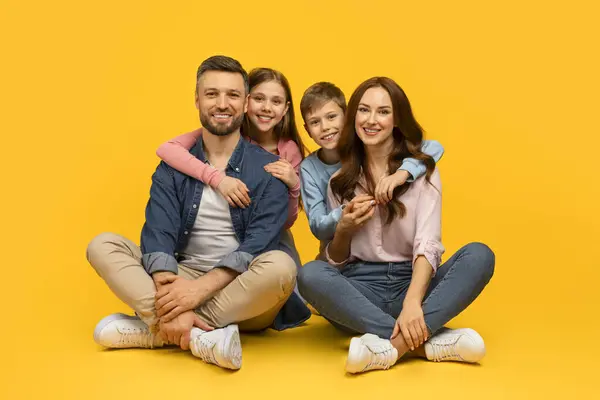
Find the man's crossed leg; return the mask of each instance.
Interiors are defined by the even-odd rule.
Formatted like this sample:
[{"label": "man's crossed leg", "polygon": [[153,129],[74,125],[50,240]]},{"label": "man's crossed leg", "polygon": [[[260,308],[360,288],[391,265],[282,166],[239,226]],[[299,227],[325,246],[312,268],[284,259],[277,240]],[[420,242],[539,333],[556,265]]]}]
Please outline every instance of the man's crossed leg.
[{"label": "man's crossed leg", "polygon": [[[236,369],[241,368],[241,351],[239,331],[258,331],[269,327],[292,292],[296,281],[296,267],[294,261],[283,251],[270,251],[256,257],[251,263],[247,271],[238,275],[226,286],[205,300],[197,300],[205,294],[191,290],[189,281],[209,277],[202,272],[180,265],[178,275],[154,278],[147,273],[142,264],[142,252],[135,243],[117,234],[103,233],[93,239],[87,249],[87,259],[117,297],[133,309],[137,313],[135,317],[119,314],[110,315],[99,322],[94,333],[95,342],[107,347],[118,348],[148,348],[177,345],[184,349],[191,349],[192,353],[205,361],[225,368]],[[192,310],[179,312],[195,299],[202,304]]]}]

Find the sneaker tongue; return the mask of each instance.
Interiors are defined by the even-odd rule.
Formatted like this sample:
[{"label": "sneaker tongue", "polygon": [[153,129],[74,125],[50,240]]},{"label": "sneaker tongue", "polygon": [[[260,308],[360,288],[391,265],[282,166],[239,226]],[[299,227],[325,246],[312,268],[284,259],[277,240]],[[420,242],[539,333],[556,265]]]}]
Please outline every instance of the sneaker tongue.
[{"label": "sneaker tongue", "polygon": [[[433,354],[426,354],[435,361],[439,361],[447,359],[452,359],[458,356],[456,349],[456,342],[453,340],[444,340],[439,343],[435,343],[431,344],[431,349]],[[427,346],[426,349],[427,352]]]},{"label": "sneaker tongue", "polygon": [[206,362],[210,362],[211,363],[216,364],[216,360],[214,354],[213,349],[216,343],[205,335],[197,338],[198,344],[198,351],[200,358]]},{"label": "sneaker tongue", "polygon": [[190,338],[192,339],[201,335],[204,333],[205,333],[205,331],[199,328],[195,327],[193,327],[190,332]]},{"label": "sneaker tongue", "polygon": [[366,340],[362,343],[372,352],[378,354],[378,353],[382,353],[388,350],[391,350],[392,346],[391,343],[380,340],[374,341],[368,340]]},{"label": "sneaker tongue", "polygon": [[394,356],[395,350],[391,343],[391,342],[383,340],[378,339],[376,340],[366,340],[362,343],[370,350],[370,359],[369,363],[371,366],[376,365],[386,368],[388,368],[395,363]]}]

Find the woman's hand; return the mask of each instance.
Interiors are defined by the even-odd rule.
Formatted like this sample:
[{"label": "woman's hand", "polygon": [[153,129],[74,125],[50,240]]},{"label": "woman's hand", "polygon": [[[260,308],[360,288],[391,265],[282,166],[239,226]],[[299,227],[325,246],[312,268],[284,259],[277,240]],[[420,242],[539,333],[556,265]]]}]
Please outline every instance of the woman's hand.
[{"label": "woman's hand", "polygon": [[338,224],[338,229],[345,233],[351,234],[366,224],[373,215],[375,211],[375,201],[372,196],[364,195],[359,195],[346,205],[342,212],[342,216]]},{"label": "woman's hand", "polygon": [[299,178],[291,163],[285,159],[281,159],[277,161],[269,164],[264,167],[265,171],[266,171],[283,182],[291,189],[298,185],[299,181]]},{"label": "woman's hand", "polygon": [[421,346],[424,342],[428,340],[428,330],[424,320],[424,316],[421,304],[421,302],[409,300],[404,302],[403,308],[396,322],[392,335],[390,339],[393,339],[401,333],[406,343],[412,351]]}]

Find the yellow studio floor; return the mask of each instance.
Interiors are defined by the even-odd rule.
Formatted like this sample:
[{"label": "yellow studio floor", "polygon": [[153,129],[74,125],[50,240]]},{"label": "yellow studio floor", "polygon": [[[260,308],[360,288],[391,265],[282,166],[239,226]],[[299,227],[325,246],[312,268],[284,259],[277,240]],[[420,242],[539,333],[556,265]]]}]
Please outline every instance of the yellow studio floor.
[{"label": "yellow studio floor", "polygon": [[[95,324],[109,313],[131,311],[112,294],[85,260],[85,247],[94,227],[85,227],[69,235],[60,229],[35,254],[45,255],[43,261],[35,262],[22,257],[16,262],[23,270],[6,276],[2,304],[10,305],[3,316],[0,340],[3,344],[0,399],[153,399],[176,398],[275,399],[368,399],[399,397],[434,399],[597,399],[598,325],[593,296],[594,282],[575,281],[582,293],[577,299],[555,289],[577,293],[568,280],[549,274],[518,283],[519,271],[529,267],[524,263],[511,262],[512,246],[493,245],[497,259],[495,275],[480,297],[462,314],[449,323],[449,327],[473,327],[485,338],[487,354],[480,364],[434,363],[419,359],[407,359],[388,371],[375,371],[357,376],[345,375],[344,368],[349,338],[332,327],[322,317],[314,316],[303,326],[282,332],[270,330],[260,334],[242,334],[243,364],[241,371],[233,372],[205,364],[188,353],[175,348],[151,350],[106,350],[95,344],[92,337]],[[552,263],[551,255],[539,255],[541,264],[558,271],[559,263]],[[307,241],[301,245],[303,259],[308,259],[315,243]],[[295,230],[296,236],[307,222],[302,214]],[[126,236],[135,237],[136,230],[133,226]],[[449,246],[449,255],[457,249]]]},{"label": "yellow studio floor", "polygon": [[[338,332],[320,317],[314,316],[304,326],[281,333],[270,330],[262,334],[242,334],[243,368],[236,372],[227,371],[200,361],[187,352],[174,348],[151,350],[104,350],[92,341],[93,326],[102,315],[95,310],[82,315],[68,317],[63,310],[63,317],[49,319],[32,332],[18,349],[9,349],[13,365],[3,372],[3,390],[9,389],[4,399],[125,399],[132,398],[155,399],[169,398],[280,399],[347,399],[384,398],[505,399],[590,398],[597,390],[595,376],[596,365],[586,360],[581,347],[571,348],[558,346],[557,341],[569,340],[568,335],[559,335],[554,331],[526,325],[514,326],[503,324],[492,329],[470,324],[479,330],[486,340],[488,354],[479,366],[454,363],[433,363],[419,359],[411,359],[401,362],[389,371],[375,371],[357,376],[345,375],[344,366],[349,338]],[[4,341],[4,346],[13,347],[14,343]],[[459,318],[454,325],[469,318]],[[540,330],[548,335],[540,337]]]},{"label": "yellow studio floor", "polygon": [[[419,359],[407,359],[388,371],[375,371],[357,376],[345,375],[344,366],[350,337],[337,331],[321,317],[314,316],[303,326],[282,332],[270,330],[259,334],[242,334],[243,364],[241,371],[231,372],[204,363],[187,352],[174,348],[151,350],[106,350],[95,344],[92,337],[94,327],[101,318],[112,312],[130,313],[127,307],[113,296],[85,260],[82,252],[65,255],[66,263],[50,262],[45,265],[61,274],[47,273],[35,278],[28,272],[16,280],[34,283],[27,289],[38,294],[31,303],[23,302],[25,312],[9,311],[2,334],[4,358],[0,399],[124,399],[133,398],[156,399],[170,398],[281,399],[353,399],[403,397],[433,399],[589,399],[598,394],[595,337],[594,318],[590,317],[590,332],[578,331],[581,326],[547,322],[553,320],[552,315],[568,315],[557,302],[549,302],[549,297],[520,296],[518,285],[509,290],[507,269],[525,265],[507,265],[504,260],[497,263],[495,276],[479,298],[462,314],[450,323],[449,327],[471,327],[479,331],[486,341],[487,355],[479,365],[452,363],[434,363]],[[77,248],[85,248],[84,238],[73,241]],[[16,321],[23,329],[15,329],[9,321]],[[63,274],[68,275],[68,280],[59,278]]]}]

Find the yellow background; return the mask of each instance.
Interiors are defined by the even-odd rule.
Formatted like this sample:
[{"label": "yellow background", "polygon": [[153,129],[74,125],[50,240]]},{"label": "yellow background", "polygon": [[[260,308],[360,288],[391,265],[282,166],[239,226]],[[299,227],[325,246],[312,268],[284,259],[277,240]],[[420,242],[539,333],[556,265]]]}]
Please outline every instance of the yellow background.
[{"label": "yellow background", "polygon": [[[2,241],[0,398],[34,398],[309,398],[590,398],[597,392],[598,326],[599,237],[598,124],[598,8],[593,1],[379,1],[197,1],[175,2],[119,1],[0,1],[0,131],[2,135]],[[489,244],[496,253],[496,275],[480,298],[450,325],[475,327],[485,338],[489,355],[477,366],[409,361],[386,372],[376,372],[353,378],[344,376],[347,339],[317,317],[300,329],[243,337],[244,367],[234,374],[206,365],[180,350],[101,351],[91,338],[96,321],[111,312],[128,310],[106,288],[85,261],[85,246],[97,232],[115,231],[138,241],[152,173],[158,161],[154,151],[163,141],[198,126],[193,96],[196,67],[204,58],[219,53],[237,57],[247,69],[263,65],[281,70],[292,83],[296,112],[303,89],[318,80],[332,80],[349,95],[358,83],[376,74],[394,77],[406,91],[429,138],[439,140],[447,151],[440,164],[444,186],[443,239],[449,256],[463,244],[476,240]],[[310,260],[317,248],[303,214],[293,229],[304,262]]]}]

